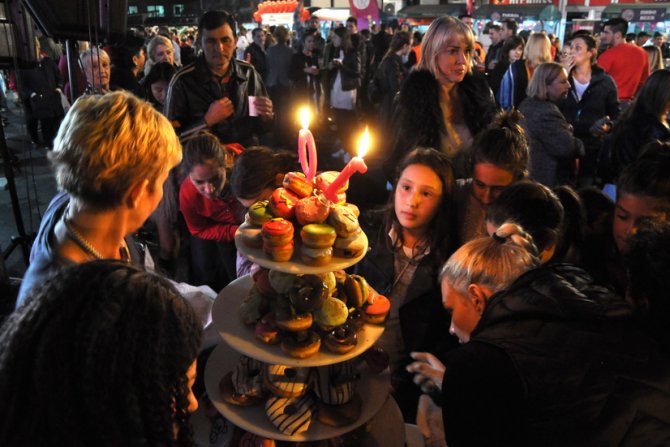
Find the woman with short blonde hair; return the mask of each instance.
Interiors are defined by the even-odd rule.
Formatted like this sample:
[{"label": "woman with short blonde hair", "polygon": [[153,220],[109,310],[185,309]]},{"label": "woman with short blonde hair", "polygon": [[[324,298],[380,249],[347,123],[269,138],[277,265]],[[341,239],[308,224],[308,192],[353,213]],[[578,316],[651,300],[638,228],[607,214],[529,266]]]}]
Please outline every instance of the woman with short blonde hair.
[{"label": "woman with short blonde hair", "polygon": [[181,145],[169,121],[148,103],[125,91],[116,91],[100,96],[84,96],[78,99],[66,115],[55,140],[54,150],[49,155],[60,192],[51,202],[43,217],[31,254],[31,264],[23,279],[17,305],[21,303],[32,287],[54,274],[66,265],[100,259],[118,259],[141,265],[148,260],[131,237],[155,209],[163,195],[163,186],[169,171],[181,161]]},{"label": "woman with short blonde hair", "polygon": [[578,174],[574,171],[575,159],[584,156],[584,146],[581,140],[575,137],[572,126],[568,123],[557,105],[566,99],[570,88],[567,71],[561,65],[553,62],[548,62],[540,65],[535,71],[527,90],[528,95],[520,104],[519,109],[524,116],[522,124],[528,138],[530,147],[530,178],[539,182],[550,188],[569,183]]}]

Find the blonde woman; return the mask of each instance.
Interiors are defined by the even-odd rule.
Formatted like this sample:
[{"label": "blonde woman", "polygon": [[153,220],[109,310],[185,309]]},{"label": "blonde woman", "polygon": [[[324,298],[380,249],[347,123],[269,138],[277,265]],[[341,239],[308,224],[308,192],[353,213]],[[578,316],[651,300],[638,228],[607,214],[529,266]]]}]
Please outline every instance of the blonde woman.
[{"label": "blonde woman", "polygon": [[650,45],[641,48],[647,53],[649,64],[649,72],[650,74],[660,69],[664,69],[664,64],[661,49],[654,45]]},{"label": "blonde woman", "polygon": [[543,63],[552,61],[551,50],[551,43],[545,32],[531,34],[524,48],[523,58],[511,64],[507,71],[503,77],[500,88],[498,92],[498,101],[501,107],[507,110],[513,107],[518,108],[521,102],[526,96],[526,89],[536,68]]},{"label": "blonde woman", "polygon": [[148,59],[145,64],[144,70],[145,76],[148,75],[153,65],[162,62],[166,62],[175,65],[175,51],[171,40],[161,35],[157,35],[151,39],[147,45],[147,51]]},{"label": "blonde woman", "polygon": [[559,64],[551,62],[539,65],[528,86],[527,92],[528,96],[520,103],[519,110],[524,116],[522,124],[530,145],[530,161],[529,170],[530,178],[551,188],[568,183],[575,177],[574,166],[575,159],[584,155],[584,147],[582,141],[574,136],[573,127],[568,123],[557,106],[567,98],[570,87],[566,70]]},{"label": "blonde woman", "polygon": [[30,266],[23,279],[17,304],[20,305],[32,288],[67,265],[87,262],[98,259],[114,259],[144,265],[144,257],[131,237],[155,209],[163,195],[163,185],[170,170],[180,162],[182,154],[181,145],[169,121],[149,104],[124,91],[117,91],[100,96],[90,95],[79,98],[66,115],[55,139],[53,151],[49,155],[60,193],[53,198],[43,217],[37,237],[31,252]]},{"label": "blonde woman", "polygon": [[80,59],[83,70],[86,77],[87,84],[85,94],[104,94],[110,92],[111,66],[111,61],[109,56],[105,50],[96,47],[91,49],[86,50],[80,54]]},{"label": "blonde woman", "polygon": [[469,148],[475,136],[489,124],[497,111],[492,93],[485,79],[473,76],[471,70],[475,43],[471,28],[454,17],[444,16],[432,22],[421,43],[422,58],[416,69],[407,78],[401,89],[393,111],[392,126],[394,134],[391,140],[391,156],[385,165],[387,178],[392,178],[396,166],[409,151],[418,146],[431,147],[448,155],[454,166],[456,178],[466,177],[465,149]]},{"label": "blonde woman", "polygon": [[470,241],[452,255],[441,271],[442,304],[451,312],[451,331],[464,344],[443,356],[444,364],[430,353],[411,353],[416,361],[407,368],[415,374],[415,382],[440,397],[446,442],[450,446],[526,445],[531,446],[583,446],[646,445],[649,439],[667,439],[670,435],[670,423],[666,417],[670,402],[670,361],[632,319],[632,310],[626,302],[612,291],[599,285],[584,270],[565,264],[540,266],[532,239],[514,224],[505,223],[490,237]]}]

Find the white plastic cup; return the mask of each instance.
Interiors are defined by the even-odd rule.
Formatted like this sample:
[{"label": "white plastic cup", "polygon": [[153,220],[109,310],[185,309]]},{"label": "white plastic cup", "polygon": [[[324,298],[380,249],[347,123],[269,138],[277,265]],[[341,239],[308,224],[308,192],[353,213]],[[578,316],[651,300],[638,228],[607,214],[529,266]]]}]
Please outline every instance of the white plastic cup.
[{"label": "white plastic cup", "polygon": [[256,97],[254,96],[250,96],[248,97],[249,103],[248,102],[249,112],[249,116],[253,117],[258,116],[257,109],[256,111],[255,101]]}]

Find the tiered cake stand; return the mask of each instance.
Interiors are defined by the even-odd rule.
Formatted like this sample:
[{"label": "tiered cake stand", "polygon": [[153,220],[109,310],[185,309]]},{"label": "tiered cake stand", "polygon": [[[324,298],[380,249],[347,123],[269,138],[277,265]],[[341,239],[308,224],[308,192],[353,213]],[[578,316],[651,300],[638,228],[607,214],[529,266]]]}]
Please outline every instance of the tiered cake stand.
[{"label": "tiered cake stand", "polygon": [[[377,341],[383,331],[383,327],[365,324],[363,329],[358,333],[358,345],[347,354],[332,354],[323,347],[315,356],[305,359],[298,359],[287,356],[278,346],[265,344],[254,338],[254,328],[243,325],[238,316],[238,309],[254,282],[248,274],[234,281],[221,291],[212,308],[213,325],[225,342],[216,347],[208,360],[205,372],[205,384],[208,395],[216,408],[232,423],[245,430],[271,439],[301,442],[331,438],[350,432],[374,417],[389,399],[390,381],[388,369],[380,374],[373,374],[363,361],[359,369],[360,378],[355,385],[363,403],[360,417],[357,422],[347,426],[333,427],[322,424],[315,418],[307,432],[291,436],[285,435],[278,431],[266,417],[263,405],[244,407],[229,404],[220,397],[219,382],[224,375],[235,368],[239,357],[237,352],[267,363],[301,367],[316,367],[339,363],[359,356]],[[236,236],[236,244],[239,250],[262,267],[297,274],[313,274],[324,273],[350,267],[362,259],[366,250],[357,258],[334,258],[331,264],[321,267],[308,266],[295,259],[288,262],[274,262],[260,250],[248,249]]]}]

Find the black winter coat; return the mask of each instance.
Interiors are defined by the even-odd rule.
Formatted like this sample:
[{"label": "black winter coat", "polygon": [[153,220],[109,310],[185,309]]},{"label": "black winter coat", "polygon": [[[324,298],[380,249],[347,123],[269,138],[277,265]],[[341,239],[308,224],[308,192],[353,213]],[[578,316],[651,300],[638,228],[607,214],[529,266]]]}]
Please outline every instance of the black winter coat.
[{"label": "black winter coat", "polygon": [[583,94],[581,100],[578,101],[572,72],[569,78],[571,86],[567,97],[559,107],[569,124],[573,125],[574,135],[583,141],[586,150],[598,150],[600,146],[600,139],[591,135],[590,129],[594,122],[606,116],[615,121],[619,115],[618,91],[614,81],[603,69],[593,64],[591,79],[589,85]]},{"label": "black winter coat", "polygon": [[59,70],[54,61],[48,57],[44,57],[35,68],[29,69],[23,69],[18,72],[22,80],[20,94],[21,98],[28,106],[28,112],[32,118],[38,119],[49,118],[57,118],[64,115],[60,93],[55,89],[62,88],[62,83]]},{"label": "black winter coat", "polygon": [[[362,77],[360,53],[356,49],[352,48],[345,52],[341,67],[336,67],[332,69],[328,70],[328,78],[327,90],[328,100],[332,88],[338,73],[341,72],[342,91],[349,91],[359,88],[362,83]],[[340,57],[340,49],[335,47],[329,43],[324,50],[324,66],[327,67],[332,60]]]},{"label": "black winter coat", "polygon": [[[495,348],[502,351],[512,361],[486,365],[497,375],[509,375],[502,368],[513,368],[522,385],[522,394],[503,404],[497,411],[503,412],[517,407],[516,423],[502,430],[514,430],[522,434],[526,441],[514,445],[551,446],[616,446],[667,445],[670,441],[670,361],[651,338],[636,327],[631,317],[631,310],[625,301],[607,289],[594,283],[588,274],[576,267],[565,265],[537,268],[523,275],[508,288],[490,298],[468,344],[461,348],[475,354],[483,346],[482,352]],[[445,430],[450,447],[480,444],[467,442],[469,426],[457,426],[445,416]],[[455,389],[460,385],[453,380],[472,366],[452,362],[447,365],[443,388]],[[477,392],[478,383],[460,383],[471,391],[466,411],[472,411],[471,404],[488,407],[487,396]],[[444,397],[445,413],[450,414],[465,410],[448,392]],[[503,383],[492,383],[488,388],[503,387]],[[450,429],[453,436],[463,442],[451,442]],[[502,438],[509,438],[509,433],[502,433]],[[493,440],[499,434],[489,433]]]},{"label": "black winter coat", "polygon": [[[430,72],[423,70],[412,71],[404,83],[396,100],[392,119],[394,132],[389,150],[390,156],[385,166],[385,171],[388,178],[393,179],[398,162],[409,152],[417,146],[431,147],[446,153],[448,148],[442,148],[442,135],[446,133],[442,111],[440,107],[441,89],[439,82]],[[485,79],[472,75],[466,75],[463,81],[457,85],[458,93],[466,123],[473,137],[490,124],[497,110],[492,93]],[[466,177],[464,163],[456,162],[456,177]]]}]

